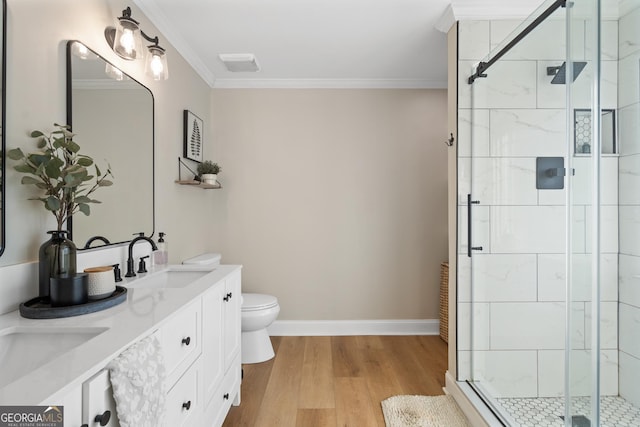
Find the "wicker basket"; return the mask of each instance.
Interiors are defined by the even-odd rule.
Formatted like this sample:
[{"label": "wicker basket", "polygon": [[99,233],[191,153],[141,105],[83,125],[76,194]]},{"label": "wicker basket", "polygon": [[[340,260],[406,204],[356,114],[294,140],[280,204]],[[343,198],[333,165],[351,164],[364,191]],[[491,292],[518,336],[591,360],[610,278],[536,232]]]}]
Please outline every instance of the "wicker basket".
[{"label": "wicker basket", "polygon": [[440,287],[439,310],[439,330],[441,339],[448,343],[448,288],[449,266],[448,262],[442,262],[440,270]]}]

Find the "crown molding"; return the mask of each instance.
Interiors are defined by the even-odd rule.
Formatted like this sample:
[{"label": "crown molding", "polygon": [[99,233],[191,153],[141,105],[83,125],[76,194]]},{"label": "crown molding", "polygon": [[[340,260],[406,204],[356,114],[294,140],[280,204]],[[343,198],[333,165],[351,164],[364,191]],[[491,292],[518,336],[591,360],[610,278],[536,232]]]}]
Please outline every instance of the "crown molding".
[{"label": "crown molding", "polygon": [[521,19],[527,17],[540,6],[542,0],[521,0],[515,1],[493,0],[485,0],[481,1],[475,0],[452,0],[451,6],[456,21],[467,20],[507,19]]},{"label": "crown molding", "polygon": [[447,80],[389,79],[216,79],[215,84],[211,87],[222,89],[255,88],[294,89],[377,89],[441,89],[447,87]]},{"label": "crown molding", "polygon": [[[174,26],[170,24],[170,20],[162,13],[152,0],[134,0],[134,2],[165,38],[167,44],[170,40],[174,48],[197,73],[210,87],[214,87],[215,77],[205,64],[180,34],[174,30]],[[160,45],[165,44],[162,40]]]}]

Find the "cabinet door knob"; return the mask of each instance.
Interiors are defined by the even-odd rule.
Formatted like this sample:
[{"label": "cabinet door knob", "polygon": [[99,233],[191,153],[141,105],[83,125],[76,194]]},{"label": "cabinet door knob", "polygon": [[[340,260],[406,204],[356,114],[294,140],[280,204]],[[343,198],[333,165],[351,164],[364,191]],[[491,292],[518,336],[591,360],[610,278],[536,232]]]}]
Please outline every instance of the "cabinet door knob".
[{"label": "cabinet door knob", "polygon": [[181,342],[187,346],[191,345],[190,344],[190,337],[185,337],[187,338],[183,338]]},{"label": "cabinet door knob", "polygon": [[107,410],[102,414],[100,415],[96,415],[95,419],[94,420],[95,422],[100,424],[100,426],[105,426],[109,423],[111,415],[111,411]]},{"label": "cabinet door knob", "polygon": [[230,301],[229,300],[229,296],[227,295],[223,297],[223,300],[226,302]]},{"label": "cabinet door knob", "polygon": [[232,294],[230,291],[227,295],[228,298],[231,299],[233,295]]},{"label": "cabinet door knob", "polygon": [[229,393],[225,393],[223,396],[224,401],[225,400],[228,400],[229,398]]},{"label": "cabinet door knob", "polygon": [[186,409],[187,411],[190,410],[191,406],[191,402],[190,400],[182,404],[182,408]]}]

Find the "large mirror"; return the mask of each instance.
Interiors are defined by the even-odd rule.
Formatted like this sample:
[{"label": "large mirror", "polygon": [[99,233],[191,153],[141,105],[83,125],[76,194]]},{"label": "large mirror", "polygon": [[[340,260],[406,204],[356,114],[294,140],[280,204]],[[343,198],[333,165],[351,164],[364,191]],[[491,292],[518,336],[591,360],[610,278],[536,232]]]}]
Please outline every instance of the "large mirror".
[{"label": "large mirror", "polygon": [[151,91],[78,41],[68,41],[67,49],[67,121],[75,135],[74,140],[81,146],[81,153],[88,155],[101,167],[109,164],[113,175],[114,186],[101,188],[95,194],[95,198],[103,203],[91,205],[91,212],[89,216],[79,213],[74,215],[69,225],[72,238],[78,249],[121,243],[131,240],[134,234],[142,232],[151,237],[154,229],[154,165],[154,100]]},{"label": "large mirror", "polygon": [[2,0],[2,7],[0,21],[1,28],[0,29],[0,50],[1,48],[0,57],[0,89],[1,93],[0,110],[0,257],[5,250],[5,182],[3,174],[6,166],[5,159],[5,153],[6,149],[5,142],[5,116],[6,98],[5,94],[6,82],[6,52],[6,1]]}]

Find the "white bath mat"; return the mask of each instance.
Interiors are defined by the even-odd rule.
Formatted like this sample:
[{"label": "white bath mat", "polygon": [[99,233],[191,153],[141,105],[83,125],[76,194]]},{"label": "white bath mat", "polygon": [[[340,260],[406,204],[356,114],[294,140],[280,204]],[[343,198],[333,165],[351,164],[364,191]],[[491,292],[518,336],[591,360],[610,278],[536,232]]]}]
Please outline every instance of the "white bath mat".
[{"label": "white bath mat", "polygon": [[436,396],[424,396],[401,395],[391,397],[381,402],[384,416],[387,427],[471,427],[466,418],[452,397],[448,395]]}]

